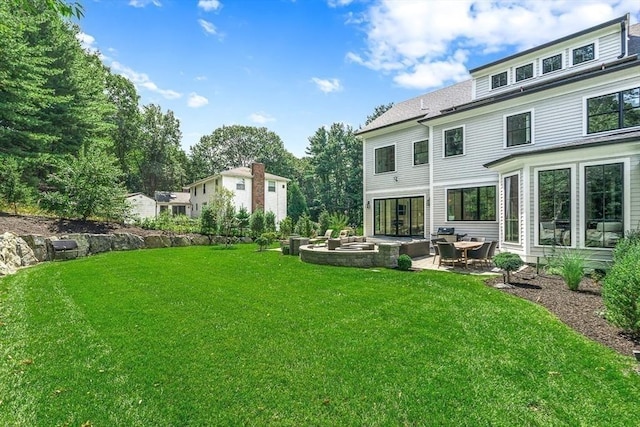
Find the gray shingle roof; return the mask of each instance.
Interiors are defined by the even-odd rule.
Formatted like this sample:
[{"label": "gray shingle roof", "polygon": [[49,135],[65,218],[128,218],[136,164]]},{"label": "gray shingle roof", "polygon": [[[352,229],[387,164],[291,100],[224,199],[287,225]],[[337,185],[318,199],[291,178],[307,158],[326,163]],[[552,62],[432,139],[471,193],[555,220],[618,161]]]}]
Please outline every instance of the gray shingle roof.
[{"label": "gray shingle roof", "polygon": [[629,36],[628,47],[628,51],[629,55],[640,54],[640,22],[630,26],[628,32]]},{"label": "gray shingle roof", "polygon": [[371,131],[407,121],[425,118],[431,118],[439,115],[441,110],[472,101],[472,80],[467,80],[462,82],[395,104],[387,111],[370,123],[357,131],[356,134],[363,134]]}]

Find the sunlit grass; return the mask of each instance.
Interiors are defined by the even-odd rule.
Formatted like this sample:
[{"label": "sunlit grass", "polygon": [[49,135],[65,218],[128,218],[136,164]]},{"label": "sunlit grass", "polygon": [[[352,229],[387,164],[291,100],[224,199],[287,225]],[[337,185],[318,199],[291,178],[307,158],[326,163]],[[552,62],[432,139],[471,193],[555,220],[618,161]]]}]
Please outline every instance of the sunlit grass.
[{"label": "sunlit grass", "polygon": [[640,417],[640,377],[634,370],[634,362],[571,331],[540,307],[486,287],[477,278],[441,272],[413,273],[310,265],[272,251],[258,253],[254,244],[227,250],[216,247],[196,247],[111,253],[69,262],[43,264],[0,280],[0,425],[40,426],[80,424],[141,426],[238,425],[634,425]]}]

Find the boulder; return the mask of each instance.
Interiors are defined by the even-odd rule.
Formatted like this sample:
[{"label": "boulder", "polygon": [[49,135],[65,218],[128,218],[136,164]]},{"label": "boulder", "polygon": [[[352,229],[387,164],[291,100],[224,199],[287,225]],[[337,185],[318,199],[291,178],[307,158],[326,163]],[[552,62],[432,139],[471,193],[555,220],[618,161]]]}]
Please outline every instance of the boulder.
[{"label": "boulder", "polygon": [[14,274],[18,268],[34,264],[38,262],[31,247],[27,243],[25,240],[11,233],[6,232],[0,236],[0,275]]},{"label": "boulder", "polygon": [[88,234],[87,237],[89,244],[89,254],[96,254],[111,251],[112,247],[112,241],[114,236],[111,234]]},{"label": "boulder", "polygon": [[191,237],[192,245],[209,245],[212,243],[211,242],[208,236],[204,235],[197,235]]},{"label": "boulder", "polygon": [[35,257],[39,262],[50,261],[52,258],[51,254],[48,250],[47,240],[44,236],[40,235],[24,235],[20,236],[29,246],[32,250]]},{"label": "boulder", "polygon": [[177,247],[191,246],[191,241],[189,237],[187,236],[172,236],[171,239],[172,246]]},{"label": "boulder", "polygon": [[88,234],[80,233],[71,233],[73,234],[64,235],[59,238],[65,240],[75,240],[78,247],[76,257],[85,257],[90,254],[90,245],[88,237]]},{"label": "boulder", "polygon": [[111,249],[115,251],[131,250],[144,248],[144,241],[141,236],[135,235],[128,233],[114,233],[111,243]]},{"label": "boulder", "polygon": [[160,235],[150,235],[144,237],[145,247],[150,249],[155,248],[164,248],[171,247],[172,244],[171,240],[168,236]]}]

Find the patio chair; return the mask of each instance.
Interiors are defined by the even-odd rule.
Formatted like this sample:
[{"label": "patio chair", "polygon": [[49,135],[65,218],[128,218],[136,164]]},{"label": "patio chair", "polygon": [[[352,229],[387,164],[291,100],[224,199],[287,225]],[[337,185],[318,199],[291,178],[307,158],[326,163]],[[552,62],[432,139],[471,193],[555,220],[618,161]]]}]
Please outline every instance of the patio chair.
[{"label": "patio chair", "polygon": [[484,242],[481,247],[471,250],[467,250],[467,260],[474,260],[474,265],[479,262],[485,264],[488,268],[489,262],[488,255],[492,242]]},{"label": "patio chair", "polygon": [[466,235],[465,235],[461,237],[460,241],[475,241],[473,237]]},{"label": "patio chair", "polygon": [[454,268],[456,262],[462,262],[462,254],[460,250],[456,249],[452,243],[448,242],[436,242],[439,253],[439,267],[443,262],[447,263],[450,262]]},{"label": "patio chair", "polygon": [[344,229],[340,231],[338,238],[342,238],[349,237],[349,234],[350,236],[352,230],[348,229]]},{"label": "patio chair", "polygon": [[490,266],[491,265],[493,261],[492,260],[495,254],[496,249],[498,244],[498,241],[490,241],[491,245],[488,252],[487,257],[486,256],[488,266]]},{"label": "patio chair", "polygon": [[432,263],[435,264],[436,257],[439,257],[439,250],[437,244],[437,242],[444,242],[448,241],[444,238],[432,238],[431,241],[431,243],[434,249],[434,255]]},{"label": "patio chair", "polygon": [[332,229],[327,229],[324,235],[320,237],[317,237],[313,239],[310,239],[309,243],[314,244],[322,244],[322,243],[326,244],[326,241],[331,238],[333,231]]}]

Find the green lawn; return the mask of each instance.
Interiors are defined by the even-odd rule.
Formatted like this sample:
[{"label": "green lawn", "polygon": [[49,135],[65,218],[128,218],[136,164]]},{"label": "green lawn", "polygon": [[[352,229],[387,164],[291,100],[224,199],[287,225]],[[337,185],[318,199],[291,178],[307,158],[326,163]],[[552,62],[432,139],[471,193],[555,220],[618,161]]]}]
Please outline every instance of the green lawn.
[{"label": "green lawn", "polygon": [[475,277],[429,271],[417,273],[318,266],[272,252],[256,252],[254,244],[227,250],[215,247],[177,248],[110,253],[74,261],[41,264],[0,280],[0,426],[79,426],[86,422],[93,426],[314,425],[341,426],[459,425],[526,426],[535,425],[636,426],[640,417],[640,377],[632,360],[574,333],[542,308],[485,286]]}]

